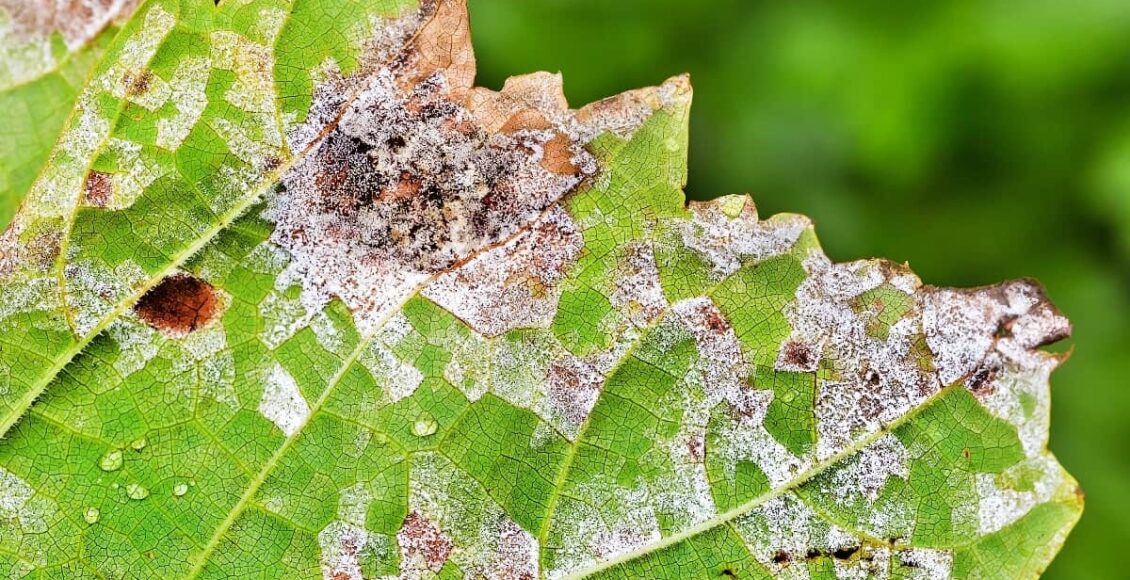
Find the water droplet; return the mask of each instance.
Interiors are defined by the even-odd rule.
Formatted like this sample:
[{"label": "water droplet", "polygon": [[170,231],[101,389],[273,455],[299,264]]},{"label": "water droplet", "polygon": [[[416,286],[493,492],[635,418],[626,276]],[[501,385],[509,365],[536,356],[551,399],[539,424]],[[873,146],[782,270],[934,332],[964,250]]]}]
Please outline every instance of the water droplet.
[{"label": "water droplet", "polygon": [[174,486],[173,491],[174,496],[179,497],[184,496],[188,491],[188,485],[184,483],[179,483]]},{"label": "water droplet", "polygon": [[438,428],[438,424],[430,414],[426,413],[422,413],[415,421],[412,427],[412,433],[417,436],[422,437],[426,437],[435,433]]},{"label": "water droplet", "polygon": [[139,500],[146,499],[149,495],[149,490],[140,484],[135,483],[126,485],[126,491],[127,495],[130,499]]},{"label": "water droplet", "polygon": [[147,444],[147,440],[144,436],[131,442],[131,447],[136,451],[140,451],[145,448]]},{"label": "water droplet", "polygon": [[92,525],[98,521],[100,517],[100,510],[93,507],[89,507],[85,512],[83,516],[84,519],[87,523]]},{"label": "water droplet", "polygon": [[195,487],[197,484],[195,479],[191,479],[188,481],[188,485],[191,487]]},{"label": "water droplet", "polygon": [[388,444],[390,440],[388,436],[383,433],[377,433],[373,435],[373,440],[378,446],[383,446]]},{"label": "water droplet", "polygon": [[121,450],[115,449],[106,453],[99,461],[99,467],[104,471],[115,471],[121,468],[124,462]]}]

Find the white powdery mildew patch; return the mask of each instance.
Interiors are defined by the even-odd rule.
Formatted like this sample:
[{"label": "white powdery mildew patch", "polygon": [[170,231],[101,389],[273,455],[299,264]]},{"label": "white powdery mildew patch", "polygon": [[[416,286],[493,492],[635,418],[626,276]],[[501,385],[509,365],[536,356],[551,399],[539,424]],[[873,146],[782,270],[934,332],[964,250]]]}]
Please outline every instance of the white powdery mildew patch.
[{"label": "white powdery mildew patch", "polygon": [[[976,482],[977,493],[979,497],[978,516],[980,534],[994,533],[1018,520],[1029,512],[1036,505],[1048,502],[1070,494],[1072,490],[1067,488],[1068,481],[1064,476],[1063,470],[1051,454],[1045,453],[1040,456],[1025,461],[1011,468],[1002,474],[978,474]],[[1032,489],[1023,491],[1001,487],[1002,480],[1019,470],[1038,471],[1039,475],[1032,484]]]},{"label": "white powdery mildew patch", "polygon": [[370,373],[378,385],[384,388],[390,403],[394,403],[412,395],[423,381],[423,374],[416,367],[401,360],[391,350],[375,342],[361,354],[360,361]]},{"label": "white powdery mildew patch", "polygon": [[662,535],[647,487],[641,483],[630,490],[613,481],[591,481],[577,488],[577,497],[584,497],[586,502],[561,500],[558,505],[554,526],[560,530],[561,538],[555,558],[556,569],[546,571],[547,578],[561,578],[572,572],[661,540]]},{"label": "white powdery mildew patch", "polygon": [[[321,569],[326,580],[363,580],[364,576],[361,567],[361,562],[386,556],[392,550],[391,541],[387,536],[369,533],[365,528],[368,511],[374,496],[369,484],[360,482],[339,491],[340,497],[337,518],[323,529],[317,536],[321,550]],[[361,437],[355,442],[353,457],[360,457],[371,440],[372,432],[362,430],[368,437]],[[347,447],[345,453],[352,453]]]},{"label": "white powdery mildew patch", "polygon": [[[1018,364],[1040,362],[1040,356],[1034,360],[1027,351],[1066,336],[1070,331],[1070,324],[1049,305],[1039,289],[1030,282],[1020,281],[990,288],[967,291],[939,289],[927,292],[923,298],[923,325],[928,343],[935,356],[939,379],[945,384],[951,384],[977,371],[995,343],[1002,353],[1015,359]],[[1012,329],[1012,336],[998,341],[997,332],[1004,325]]]},{"label": "white powdery mildew patch", "polygon": [[480,484],[438,453],[421,453],[413,457],[413,473],[409,504],[411,510],[439,526],[453,543],[448,557],[467,577],[506,580],[538,578],[539,543],[528,530],[523,529],[505,514],[504,510],[489,498]]},{"label": "white powdery mildew patch", "polygon": [[[110,271],[103,263],[85,260],[70,262],[65,268],[65,306],[70,310],[75,332],[81,336],[87,334],[98,325],[119,301],[130,295],[133,289],[142,284],[147,278],[145,271],[137,264],[128,260],[123,262]],[[77,246],[71,245],[71,253],[77,253]]]},{"label": "white powdery mildew patch", "polygon": [[846,468],[836,471],[828,490],[845,502],[850,495],[861,494],[874,503],[889,478],[895,476],[905,480],[909,477],[910,471],[908,451],[897,438],[888,434],[866,447],[850,460]]},{"label": "white powdery mildew patch", "polygon": [[[676,529],[682,529],[703,522],[717,514],[705,463],[705,424],[700,425],[684,420],[680,433],[664,444],[674,473],[651,484],[653,503],[657,511],[666,514]],[[689,394],[686,401],[691,402]]]},{"label": "white powdery mildew patch", "polygon": [[480,254],[468,263],[438,278],[423,290],[424,295],[452,313],[483,335],[496,336],[516,328],[548,326],[556,313],[561,291],[556,285],[564,278],[567,269],[579,256],[584,242],[575,223],[559,205],[554,205],[527,231],[499,248]]},{"label": "white powdery mildew patch", "polygon": [[[688,332],[695,340],[699,356],[687,377],[688,381],[701,387],[706,397],[700,401],[687,400],[682,404],[688,408],[683,415],[684,428],[694,426],[687,434],[688,438],[705,436],[711,410],[724,401],[737,420],[723,424],[722,447],[710,451],[720,455],[726,468],[731,469],[741,460],[751,460],[758,464],[773,486],[780,485],[790,480],[808,462],[793,455],[764,429],[763,421],[772,396],[772,392],[754,389],[750,384],[750,366],[745,362],[740,343],[733,330],[717,308],[708,298],[694,298],[677,303],[672,308],[672,315],[681,332]],[[663,325],[656,330],[665,333]]]},{"label": "white powdery mildew patch", "polygon": [[295,380],[281,365],[275,363],[265,381],[263,393],[258,409],[262,415],[273,423],[289,437],[293,435],[304,425],[310,414],[309,406],[303,397]]},{"label": "white powdery mildew patch", "polygon": [[[453,124],[467,123],[468,113],[453,102],[442,99],[443,77],[438,75],[413,92],[401,92],[391,71],[383,68],[346,111],[333,133],[318,145],[316,151],[284,176],[284,187],[264,216],[278,223],[272,240],[289,249],[295,257],[294,266],[309,293],[340,296],[357,314],[361,326],[369,328],[433,273],[513,235],[580,180],[576,177],[555,176],[539,166],[537,156],[519,152],[523,149],[537,152],[537,137],[467,136],[437,121],[417,117],[412,107],[419,99],[443,110]],[[567,239],[554,239],[552,244],[562,244],[560,256],[542,251],[532,256],[565,262],[578,250]],[[511,192],[496,202],[493,181],[502,175]],[[561,235],[553,226],[565,224],[560,216],[545,223],[549,233]],[[549,268],[536,270],[541,275],[553,276]],[[491,208],[500,202],[506,210]]]},{"label": "white powdery mildew patch", "polygon": [[249,113],[254,124],[245,121],[238,126],[227,119],[216,119],[210,124],[225,140],[229,149],[241,160],[255,168],[268,168],[270,159],[278,160],[285,139],[277,122],[277,111],[275,96],[273,51],[271,47],[256,43],[243,36],[227,31],[222,31],[211,34],[212,47],[211,60],[214,68],[232,71],[237,79],[224,95],[224,99],[233,106]]},{"label": "white powdery mildew patch", "polygon": [[[689,99],[689,84],[684,76],[667,81],[655,89],[643,89],[630,91],[587,105],[576,113],[576,131],[584,141],[588,141],[607,131],[622,139],[631,139],[636,130],[644,124],[657,109],[675,109]],[[556,75],[556,82],[560,84],[560,75]]]},{"label": "white powdery mildew patch", "polygon": [[258,305],[259,318],[264,323],[259,327],[259,339],[272,350],[277,348],[297,332],[308,325],[318,310],[313,310],[299,298],[286,297],[285,288],[278,288],[285,281],[281,275],[276,281],[276,288],[268,293]]},{"label": "white powdery mildew patch", "polygon": [[997,324],[1004,328],[1004,332],[998,332],[992,347],[967,381],[967,385],[989,412],[1015,426],[1026,455],[1031,458],[1042,457],[1048,441],[1050,417],[1050,399],[1049,382],[1050,374],[1062,360],[1060,356],[1038,350],[1039,346],[1051,343],[1069,335],[1071,330],[1070,323],[1047,302],[1039,289],[1027,282],[1018,282],[995,290],[999,300],[1007,301],[1010,309]]},{"label": "white powdery mildew patch", "polygon": [[162,338],[156,330],[149,326],[124,318],[119,318],[110,325],[107,331],[108,336],[118,345],[118,355],[114,362],[113,367],[118,374],[125,378],[142,369],[156,356],[160,349]]},{"label": "white powdery mildew patch", "polygon": [[[518,407],[528,409],[554,425],[562,422],[560,414],[554,411],[546,379],[555,360],[566,355],[564,350],[549,330],[531,330],[490,339],[491,350],[487,373],[484,377],[491,392]],[[482,387],[475,385],[473,390],[476,400]],[[466,393],[471,390],[466,385],[461,389]],[[445,376],[452,374],[445,371]],[[471,364],[478,362],[472,359]],[[453,364],[459,359],[453,359]]]},{"label": "white powdery mildew patch", "polygon": [[850,512],[861,512],[866,515],[862,520],[868,530],[877,535],[893,537],[908,537],[912,532],[916,516],[911,505],[895,502],[881,507],[875,504],[889,479],[895,477],[905,480],[909,479],[911,456],[909,451],[895,436],[887,434],[849,458],[828,477],[819,480],[819,497],[830,499]]},{"label": "white powdery mildew patch", "polygon": [[[200,395],[225,405],[234,411],[240,407],[235,388],[235,366],[234,355],[227,342],[226,330],[216,317],[213,322],[182,337],[171,341],[180,351],[180,355],[173,358],[174,381],[185,383],[182,388],[184,393],[191,394],[198,389]],[[232,298],[217,290],[217,297],[221,304],[216,310],[222,309]]]},{"label": "white powdery mildew patch", "polygon": [[321,549],[321,569],[324,580],[365,580],[361,565],[362,560],[368,560],[370,555],[380,555],[387,551],[388,539],[384,536],[371,534],[362,527],[340,521],[333,521],[318,534],[318,542]]},{"label": "white powdery mildew patch", "polygon": [[[491,367],[494,356],[494,340],[486,339],[474,332],[465,333],[457,333],[443,345],[450,350],[452,357],[443,372],[444,379],[457,388],[471,401],[476,401],[494,386]],[[501,394],[518,402],[519,406],[528,407],[531,399],[523,397],[523,393],[503,391]]]},{"label": "white powdery mildew patch", "polygon": [[600,394],[605,378],[590,362],[567,353],[550,365],[545,376],[545,385],[549,422],[557,427],[559,431],[572,441],[576,439],[584,422],[594,407]]},{"label": "white powdery mildew patch", "polygon": [[481,570],[470,569],[469,574],[474,577],[479,574],[491,580],[531,580],[538,577],[539,565],[539,543],[535,537],[512,520],[506,517],[498,527],[497,536],[484,538],[487,544],[496,546],[487,565]]},{"label": "white powdery mildew patch", "polygon": [[[868,335],[866,322],[854,308],[852,302],[862,294],[893,278],[902,277],[901,285],[911,287],[914,281],[905,273],[879,262],[868,261],[834,264],[815,249],[803,263],[808,276],[797,290],[796,299],[785,309],[793,331],[785,346],[788,351],[804,351],[814,368],[818,361],[827,357],[834,364],[835,374],[830,378],[819,377],[815,409],[818,433],[817,459],[825,459],[845,449],[862,436],[873,433],[907,413],[941,387],[934,375],[921,367],[913,344],[922,331],[917,318],[913,314],[890,325],[886,341]],[[798,357],[783,354],[778,360],[781,370],[789,370],[785,360]]]},{"label": "white powdery mildew patch", "polygon": [[743,259],[762,260],[788,252],[796,243],[802,233],[812,225],[804,216],[782,214],[763,221],[759,219],[753,202],[746,196],[730,196],[709,202],[689,204],[694,218],[679,224],[684,245],[699,253],[714,266],[714,274],[720,278],[730,275],[739,269]]},{"label": "white powdery mildew patch", "polygon": [[14,520],[18,522],[20,531],[26,534],[42,534],[48,531],[48,520],[52,520],[58,509],[55,503],[39,494],[25,481],[6,469],[0,468],[0,518],[9,521]]},{"label": "white powdery mildew patch", "polygon": [[107,148],[114,153],[118,160],[119,167],[125,171],[114,174],[112,179],[113,185],[112,197],[103,205],[108,209],[121,209],[129,206],[144,193],[145,189],[155,181],[165,175],[165,170],[155,161],[142,155],[142,144],[122,139],[114,138],[109,141]]},{"label": "white powdery mildew patch", "polygon": [[753,556],[770,571],[788,578],[807,578],[807,566],[795,564],[804,559],[810,550],[830,552],[836,549],[858,546],[858,540],[826,521],[793,494],[785,494],[767,501],[733,521],[733,527],[742,537]]},{"label": "white powdery mildew patch", "polygon": [[374,336],[370,342],[370,346],[361,353],[358,361],[366,368],[383,391],[379,397],[374,398],[374,403],[380,405],[396,402],[413,394],[423,380],[423,374],[411,362],[400,359],[394,352],[394,348],[415,332],[409,320],[401,311],[390,317]]},{"label": "white powdery mildew patch", "polygon": [[169,83],[168,100],[172,102],[175,112],[172,116],[157,119],[157,133],[155,143],[160,147],[170,150],[177,150],[201,117],[208,104],[206,91],[210,70],[208,59],[191,57],[183,60],[178,64]]},{"label": "white powdery mildew patch", "polygon": [[952,577],[953,554],[952,550],[941,550],[925,548],[912,548],[898,551],[896,556],[903,565],[900,571],[903,575],[899,577],[911,580],[938,580]]},{"label": "white powdery mildew patch", "polygon": [[669,306],[662,288],[653,250],[650,245],[638,244],[629,247],[626,251],[626,260],[619,265],[614,275],[615,287],[610,299],[613,306],[620,312],[626,312],[631,323],[637,327],[644,328],[657,319]]},{"label": "white powdery mildew patch", "polygon": [[350,345],[346,343],[345,335],[336,323],[327,315],[325,311],[322,311],[313,316],[310,322],[310,327],[313,332],[318,343],[329,352],[333,353],[343,358],[348,357],[350,350]]}]

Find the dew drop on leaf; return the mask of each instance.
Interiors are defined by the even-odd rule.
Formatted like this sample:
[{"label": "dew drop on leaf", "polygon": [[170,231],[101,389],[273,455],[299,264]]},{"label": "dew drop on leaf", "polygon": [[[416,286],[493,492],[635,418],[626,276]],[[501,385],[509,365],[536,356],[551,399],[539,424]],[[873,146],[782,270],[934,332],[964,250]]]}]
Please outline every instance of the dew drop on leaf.
[{"label": "dew drop on leaf", "polygon": [[435,433],[438,428],[438,424],[434,418],[428,413],[423,413],[414,421],[412,428],[412,433],[419,437],[426,437]]},{"label": "dew drop on leaf", "polygon": [[147,444],[147,440],[144,436],[131,442],[131,448],[136,451],[140,451],[145,448]]},{"label": "dew drop on leaf", "polygon": [[149,496],[149,490],[142,485],[134,483],[126,485],[126,491],[128,498],[136,500],[143,500]]},{"label": "dew drop on leaf", "polygon": [[122,467],[124,461],[121,450],[114,449],[106,453],[99,461],[99,466],[102,470],[107,472],[116,471]]},{"label": "dew drop on leaf", "polygon": [[93,525],[99,520],[100,516],[100,510],[94,507],[90,507],[84,512],[83,519],[89,524]]},{"label": "dew drop on leaf", "polygon": [[188,485],[185,483],[179,483],[174,486],[173,491],[173,495],[177,497],[181,497],[187,494],[188,490]]}]

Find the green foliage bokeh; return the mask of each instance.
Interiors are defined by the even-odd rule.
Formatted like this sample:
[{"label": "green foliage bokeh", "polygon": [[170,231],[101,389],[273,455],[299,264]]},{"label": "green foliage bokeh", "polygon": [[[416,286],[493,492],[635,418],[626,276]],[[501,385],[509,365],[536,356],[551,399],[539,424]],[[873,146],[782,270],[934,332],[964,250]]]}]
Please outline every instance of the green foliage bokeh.
[{"label": "green foliage bokeh", "polygon": [[1073,359],[1054,375],[1052,448],[1089,494],[1086,513],[1047,578],[1108,578],[1130,537],[1130,389],[1124,387],[1130,368],[1130,64],[1130,4],[1116,0],[1034,1],[1022,3],[939,0],[902,4],[868,1],[846,3],[653,0],[470,0],[481,85],[497,87],[511,74],[540,70],[561,70],[571,103],[578,105],[630,88],[655,84],[672,75],[690,71],[695,88],[688,195],[698,199],[750,191],[764,216],[785,210],[812,216],[828,254],[839,261],[878,255],[910,263],[927,284],[973,286],[1024,276],[1038,278],[1075,326]]}]

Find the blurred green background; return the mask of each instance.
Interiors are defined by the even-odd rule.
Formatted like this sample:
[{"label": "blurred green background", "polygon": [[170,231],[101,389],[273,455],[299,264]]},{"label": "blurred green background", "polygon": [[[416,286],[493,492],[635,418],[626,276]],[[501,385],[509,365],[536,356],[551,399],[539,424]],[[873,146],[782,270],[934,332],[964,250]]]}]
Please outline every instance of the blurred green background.
[{"label": "blurred green background", "polygon": [[1038,278],[1075,325],[1073,359],[1053,375],[1053,449],[1087,492],[1086,513],[1046,578],[1111,578],[1124,574],[1130,526],[1130,313],[1130,3],[1123,0],[854,2],[836,3],[717,0],[470,0],[481,85],[498,88],[508,75],[539,70],[561,71],[574,107],[634,87],[657,84],[669,76],[690,71],[695,88],[688,195],[701,199],[727,193],[751,192],[763,216],[785,211],[811,215],[828,254],[840,261],[879,255],[910,263],[926,283],[973,287],[1023,275]]}]

